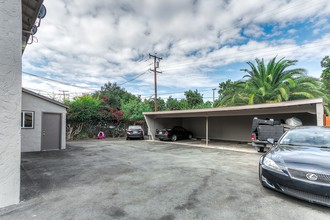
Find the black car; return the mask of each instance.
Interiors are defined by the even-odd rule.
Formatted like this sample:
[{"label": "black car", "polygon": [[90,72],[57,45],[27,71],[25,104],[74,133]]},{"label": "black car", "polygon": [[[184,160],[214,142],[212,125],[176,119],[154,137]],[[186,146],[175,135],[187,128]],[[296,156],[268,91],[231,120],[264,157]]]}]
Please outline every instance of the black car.
[{"label": "black car", "polygon": [[[307,127],[300,127],[287,131],[280,139],[277,145],[272,148],[264,155],[260,158],[259,165],[259,178],[263,186],[310,202],[324,205],[330,207],[330,128],[324,127],[309,126]],[[274,141],[269,139],[270,144]]]},{"label": "black car", "polygon": [[144,132],[143,128],[139,125],[132,125],[134,126],[129,126],[126,132],[127,133],[126,140],[133,139],[133,138],[138,139],[139,139],[143,140],[144,138]]},{"label": "black car", "polygon": [[179,139],[192,139],[192,135],[193,136],[191,132],[180,126],[176,126],[172,128],[164,128],[159,130],[158,128],[156,131],[156,137],[160,138],[158,139],[161,140],[168,140],[175,141]]}]

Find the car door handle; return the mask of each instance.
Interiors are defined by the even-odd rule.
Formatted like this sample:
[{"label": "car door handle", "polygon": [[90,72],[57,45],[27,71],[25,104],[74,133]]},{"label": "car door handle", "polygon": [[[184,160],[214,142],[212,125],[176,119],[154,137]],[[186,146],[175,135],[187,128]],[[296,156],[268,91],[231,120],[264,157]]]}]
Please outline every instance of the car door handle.
[{"label": "car door handle", "polygon": [[44,132],[43,130],[42,135],[45,136],[45,131]]}]

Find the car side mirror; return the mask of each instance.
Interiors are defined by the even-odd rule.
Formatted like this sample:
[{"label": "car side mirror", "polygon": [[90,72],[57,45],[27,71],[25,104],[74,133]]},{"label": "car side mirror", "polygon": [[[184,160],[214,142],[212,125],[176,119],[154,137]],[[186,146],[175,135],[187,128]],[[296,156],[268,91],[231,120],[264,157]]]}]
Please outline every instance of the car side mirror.
[{"label": "car side mirror", "polygon": [[275,142],[273,138],[269,138],[268,137],[267,142],[273,146],[274,146]]}]

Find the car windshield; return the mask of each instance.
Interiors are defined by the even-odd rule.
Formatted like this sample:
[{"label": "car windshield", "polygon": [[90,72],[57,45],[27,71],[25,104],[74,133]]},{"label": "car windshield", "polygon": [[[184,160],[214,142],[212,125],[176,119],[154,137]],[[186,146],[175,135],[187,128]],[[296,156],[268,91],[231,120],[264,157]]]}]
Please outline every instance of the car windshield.
[{"label": "car windshield", "polygon": [[294,145],[307,146],[326,147],[330,147],[330,131],[318,130],[305,130],[295,129],[297,130],[292,130],[287,132],[284,137],[280,140],[280,144],[283,145]]}]

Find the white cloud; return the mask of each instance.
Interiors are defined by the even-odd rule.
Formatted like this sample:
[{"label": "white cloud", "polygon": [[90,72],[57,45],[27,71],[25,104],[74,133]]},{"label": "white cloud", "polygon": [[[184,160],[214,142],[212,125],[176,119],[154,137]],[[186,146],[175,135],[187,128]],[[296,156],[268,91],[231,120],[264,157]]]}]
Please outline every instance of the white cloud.
[{"label": "white cloud", "polygon": [[[144,62],[149,53],[157,53],[165,58],[161,62],[161,68],[165,73],[158,76],[158,85],[163,88],[182,89],[180,90],[217,86],[219,82],[217,77],[206,73],[213,71],[218,67],[238,62],[244,62],[259,57],[269,58],[276,55],[301,60],[307,59],[320,60],[324,54],[319,51],[329,51],[329,36],[325,35],[320,39],[316,39],[301,46],[293,39],[282,37],[281,29],[288,24],[313,18],[317,23],[318,27],[326,25],[326,20],[330,13],[330,3],[326,0],[320,0],[316,3],[308,1],[265,0],[225,1],[210,0],[206,1],[178,0],[158,1],[151,0],[131,1],[97,0],[93,1],[81,0],[66,1],[62,0],[56,1],[46,0],[47,13],[36,35],[40,42],[28,46],[25,52],[23,60],[23,70],[34,73],[42,74],[71,84],[102,85],[108,81],[122,83],[149,69],[151,61]],[[129,83],[122,85],[128,90],[137,94],[142,94],[153,90],[153,78],[151,72]],[[274,29],[270,35],[262,29],[261,24],[281,24]],[[35,80],[24,78],[23,85],[36,86]],[[264,41],[256,41],[252,39],[261,36],[269,39]],[[50,91],[52,87],[42,84],[43,89]],[[296,30],[290,28],[288,32],[294,35]],[[279,39],[270,39],[278,35]]]},{"label": "white cloud", "polygon": [[257,38],[263,35],[264,35],[263,29],[258,26],[254,24],[250,24],[252,25],[248,25],[245,29],[244,27],[243,34],[249,37]]}]

